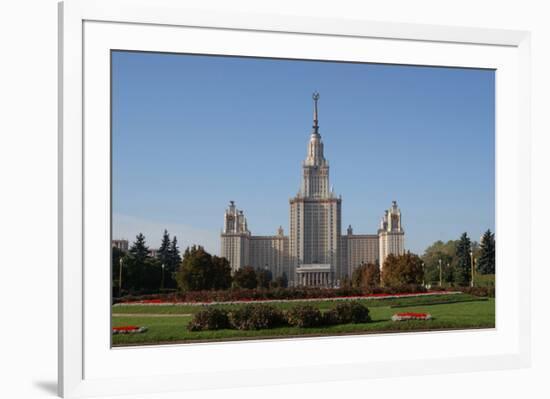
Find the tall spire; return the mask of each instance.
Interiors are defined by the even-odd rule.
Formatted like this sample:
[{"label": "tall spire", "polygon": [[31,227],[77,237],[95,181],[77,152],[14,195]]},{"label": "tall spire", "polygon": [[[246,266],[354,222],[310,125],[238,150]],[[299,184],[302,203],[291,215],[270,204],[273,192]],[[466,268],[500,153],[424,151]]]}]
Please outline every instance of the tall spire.
[{"label": "tall spire", "polygon": [[313,131],[311,132],[307,149],[307,156],[303,164],[303,173],[301,195],[305,197],[316,198],[329,198],[332,194],[329,190],[329,185],[328,172],[329,168],[328,163],[324,157],[323,143],[321,136],[318,131],[319,130],[318,119],[318,101],[320,97],[319,92],[314,92],[312,98],[314,102],[313,123]]},{"label": "tall spire", "polygon": [[318,101],[320,97],[319,92],[315,91],[312,96],[314,102],[313,127],[313,133],[319,134],[318,133],[319,128],[318,121]]}]

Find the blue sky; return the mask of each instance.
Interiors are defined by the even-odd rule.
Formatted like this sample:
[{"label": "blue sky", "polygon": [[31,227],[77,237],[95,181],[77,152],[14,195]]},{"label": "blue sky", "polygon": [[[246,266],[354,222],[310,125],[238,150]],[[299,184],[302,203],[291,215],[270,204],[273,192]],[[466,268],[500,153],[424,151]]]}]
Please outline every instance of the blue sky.
[{"label": "blue sky", "polygon": [[406,249],[419,253],[436,240],[454,239],[465,231],[476,241],[487,228],[494,230],[494,159],[494,71],[469,69],[285,60],[148,53],[114,52],[112,62],[113,237],[133,239],[142,230],[152,247],[158,246],[164,228],[177,237],[182,248],[192,243],[200,243],[213,253],[219,253],[219,235],[223,222],[223,214],[229,200],[234,200],[239,208],[244,210],[253,235],[273,234],[280,224],[288,232],[289,198],[295,195],[300,185],[301,166],[312,125],[312,91],[320,91],[319,125],[330,167],[330,179],[336,193],[342,195],[342,229],[351,223],[355,233],[375,233],[384,210],[396,199],[402,210]]}]

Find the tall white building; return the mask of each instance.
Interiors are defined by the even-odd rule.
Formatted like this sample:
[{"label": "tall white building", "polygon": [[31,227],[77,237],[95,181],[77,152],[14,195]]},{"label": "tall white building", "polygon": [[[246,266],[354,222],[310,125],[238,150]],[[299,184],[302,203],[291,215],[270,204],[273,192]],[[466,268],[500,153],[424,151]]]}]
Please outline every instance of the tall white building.
[{"label": "tall white building", "polygon": [[[401,212],[397,205],[396,201],[393,201],[391,207],[387,210],[385,212],[380,224],[380,228],[378,232],[379,240],[379,259],[383,260],[390,254],[402,254],[404,251],[404,232],[401,225]],[[380,263],[383,269],[383,262]]]},{"label": "tall white building", "polygon": [[290,236],[285,236],[281,226],[275,236],[253,236],[248,229],[244,213],[235,207],[232,200],[224,215],[224,228],[221,235],[221,255],[228,259],[234,272],[244,266],[271,270],[275,278],[285,273],[291,285],[331,287],[339,284],[341,279],[352,274],[354,268],[363,263],[382,263],[389,253],[402,254],[404,250],[404,234],[401,224],[401,214],[395,201],[390,209],[385,212],[378,234],[354,235],[350,225],[345,236],[341,233],[341,214],[342,198],[335,195],[329,183],[329,164],[324,155],[324,145],[319,131],[318,114],[319,93],[314,93],[313,125],[307,148],[307,154],[302,166],[302,177],[301,186],[296,196],[290,199]]}]

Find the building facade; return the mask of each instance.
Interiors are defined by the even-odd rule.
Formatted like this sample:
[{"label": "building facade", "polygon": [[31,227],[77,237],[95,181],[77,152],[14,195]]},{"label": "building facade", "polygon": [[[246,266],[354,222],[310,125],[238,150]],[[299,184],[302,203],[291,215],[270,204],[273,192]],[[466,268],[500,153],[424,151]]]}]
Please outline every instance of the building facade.
[{"label": "building facade", "polygon": [[128,252],[129,248],[129,244],[128,240],[124,239],[113,239],[112,242],[112,247],[115,248],[116,248],[123,252]]},{"label": "building facade", "polygon": [[401,226],[401,213],[394,200],[391,208],[386,211],[377,234],[365,234],[355,235],[350,225],[347,230],[347,234],[343,235],[341,230],[342,198],[334,193],[329,182],[329,164],[324,155],[324,145],[319,131],[318,114],[318,106],[319,94],[314,92],[313,125],[307,148],[307,155],[302,164],[302,176],[300,188],[296,196],[289,200],[290,210],[290,228],[289,235],[285,236],[282,227],[277,230],[277,234],[272,236],[253,236],[248,229],[246,218],[243,211],[236,208],[234,201],[231,201],[224,214],[224,226],[221,236],[221,255],[229,260],[233,272],[245,266],[270,270],[275,278],[285,274],[291,286],[308,286],[331,287],[338,286],[343,278],[351,275],[356,267],[363,263],[377,263],[382,265],[385,258],[390,254],[404,254],[404,232]]}]

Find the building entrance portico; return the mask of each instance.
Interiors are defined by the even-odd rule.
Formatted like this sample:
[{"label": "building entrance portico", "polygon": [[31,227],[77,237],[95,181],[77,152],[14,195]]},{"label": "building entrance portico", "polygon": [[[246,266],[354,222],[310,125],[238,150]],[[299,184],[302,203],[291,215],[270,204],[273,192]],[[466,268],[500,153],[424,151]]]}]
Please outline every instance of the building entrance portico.
[{"label": "building entrance portico", "polygon": [[308,264],[306,265],[300,265],[296,270],[297,281],[299,286],[322,287],[332,287],[333,283],[332,278],[331,264]]}]

